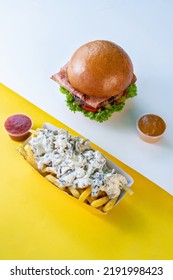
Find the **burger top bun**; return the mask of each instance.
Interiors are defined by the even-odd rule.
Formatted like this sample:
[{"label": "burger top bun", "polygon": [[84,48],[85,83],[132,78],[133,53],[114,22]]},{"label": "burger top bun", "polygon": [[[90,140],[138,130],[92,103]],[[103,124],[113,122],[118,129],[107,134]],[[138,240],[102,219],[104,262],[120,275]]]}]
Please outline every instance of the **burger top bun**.
[{"label": "burger top bun", "polygon": [[68,64],[68,68],[67,71],[69,80],[72,86],[79,91],[87,95],[98,98],[101,97],[110,97],[120,93],[126,89],[130,85],[133,78],[133,66],[131,61],[129,57],[125,51],[119,46],[112,42],[108,41],[101,40],[97,40],[85,44],[76,50]]}]

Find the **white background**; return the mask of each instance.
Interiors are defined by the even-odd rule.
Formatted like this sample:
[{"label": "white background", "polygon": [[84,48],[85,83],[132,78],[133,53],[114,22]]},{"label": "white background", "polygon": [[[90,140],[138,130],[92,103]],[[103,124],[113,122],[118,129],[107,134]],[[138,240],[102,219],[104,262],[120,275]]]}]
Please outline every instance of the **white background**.
[{"label": "white background", "polygon": [[[128,165],[135,169],[166,190],[173,194],[173,177],[172,173],[173,163],[173,68],[173,39],[172,35],[173,17],[173,1],[165,0],[138,1],[134,0],[82,0],[63,1],[57,0],[0,0],[0,81],[36,105],[52,115],[95,143]],[[65,104],[64,96],[59,91],[58,84],[50,80],[50,76],[59,70],[70,58],[73,53],[80,45],[95,39],[104,39],[113,41],[123,47],[132,59],[137,77],[138,97],[128,101],[123,112],[114,114],[109,121],[102,123],[97,123],[86,118],[82,114],[69,111]],[[167,130],[163,139],[159,143],[151,144],[143,142],[138,136],[136,129],[136,120],[142,113],[153,113],[162,116],[167,124]]]}]

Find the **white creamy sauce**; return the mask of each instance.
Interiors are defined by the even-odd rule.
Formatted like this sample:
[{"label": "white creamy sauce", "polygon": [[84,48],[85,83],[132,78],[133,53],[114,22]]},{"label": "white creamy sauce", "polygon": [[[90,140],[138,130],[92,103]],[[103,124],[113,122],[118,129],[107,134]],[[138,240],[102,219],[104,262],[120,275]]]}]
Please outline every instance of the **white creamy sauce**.
[{"label": "white creamy sauce", "polygon": [[127,184],[127,181],[125,177],[111,169],[107,167],[106,160],[104,156],[99,151],[92,149],[89,140],[85,140],[80,137],[75,137],[71,135],[64,129],[57,129],[55,132],[47,129],[40,129],[37,136],[31,139],[29,143],[34,154],[37,165],[39,169],[46,168],[47,171],[55,174],[57,178],[57,182],[62,186],[68,186],[76,188],[83,188],[90,185],[92,189],[92,196],[96,196],[100,190],[105,191],[110,198],[118,197],[123,186]]}]

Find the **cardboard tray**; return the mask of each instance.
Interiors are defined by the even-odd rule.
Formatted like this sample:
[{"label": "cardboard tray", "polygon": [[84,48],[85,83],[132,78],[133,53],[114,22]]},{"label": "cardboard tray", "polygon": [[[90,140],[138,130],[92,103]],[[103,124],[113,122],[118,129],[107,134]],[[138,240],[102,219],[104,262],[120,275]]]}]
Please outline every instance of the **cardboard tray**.
[{"label": "cardboard tray", "polygon": [[[107,166],[112,169],[114,169],[116,172],[121,174],[126,178],[127,182],[127,186],[130,190],[130,188],[134,182],[133,178],[122,169],[113,162],[106,157],[105,157],[107,162]],[[58,128],[57,127],[51,124],[46,122],[47,123],[44,123],[42,127],[46,129],[48,129],[54,131]],[[120,195],[117,200],[113,208],[121,201],[126,194],[127,192],[124,190],[122,190]],[[29,137],[24,143],[23,146],[27,145],[30,139]],[[91,208],[94,208],[85,203],[82,203]],[[96,209],[98,211],[105,214],[97,209]],[[78,199],[74,199],[77,200],[78,202]],[[91,145],[92,147],[92,142]]]}]

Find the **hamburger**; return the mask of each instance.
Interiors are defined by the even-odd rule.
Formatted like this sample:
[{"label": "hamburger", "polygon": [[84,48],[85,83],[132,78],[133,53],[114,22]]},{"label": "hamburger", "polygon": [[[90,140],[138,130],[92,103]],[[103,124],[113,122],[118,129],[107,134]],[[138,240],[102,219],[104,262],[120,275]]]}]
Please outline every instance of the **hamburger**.
[{"label": "hamburger", "polygon": [[133,66],[130,58],[126,52],[119,46],[113,42],[102,40],[96,40],[87,43],[78,48],[72,56],[68,63],[63,66],[58,73],[54,74],[51,78],[60,85],[60,91],[66,95],[66,103],[70,110],[74,112],[80,111],[87,117],[93,120],[100,122],[106,121],[114,112],[117,112],[122,110],[127,99],[137,96],[136,77],[133,71]]}]

